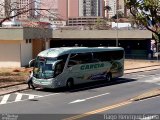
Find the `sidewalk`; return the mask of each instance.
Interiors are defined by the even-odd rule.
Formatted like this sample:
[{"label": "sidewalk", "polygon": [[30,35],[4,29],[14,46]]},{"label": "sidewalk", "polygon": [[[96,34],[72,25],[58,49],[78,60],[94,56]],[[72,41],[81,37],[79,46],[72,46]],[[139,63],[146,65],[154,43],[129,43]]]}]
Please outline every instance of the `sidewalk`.
[{"label": "sidewalk", "polygon": [[156,65],[154,66],[144,67],[131,69],[126,69],[124,72],[124,74],[128,74],[133,73],[146,71],[155,70],[160,68],[160,65]]},{"label": "sidewalk", "polygon": [[[134,63],[130,62],[130,63],[126,65],[125,63],[125,69],[124,74],[128,74],[133,73],[146,71],[158,69],[160,68],[160,63],[154,62],[156,63],[148,64],[148,62],[144,63],[146,62],[141,62],[137,61],[135,65],[135,61],[132,62]],[[26,90],[28,89],[28,85],[26,84],[22,84],[24,83],[17,85],[12,85],[14,86],[10,85],[9,87],[0,88],[0,95],[2,95],[12,93],[18,91]]]},{"label": "sidewalk", "polygon": [[20,91],[25,90],[29,89],[28,88],[27,84],[21,84],[19,85],[14,85],[9,87],[1,88],[0,89],[0,95],[8,94],[11,93]]}]

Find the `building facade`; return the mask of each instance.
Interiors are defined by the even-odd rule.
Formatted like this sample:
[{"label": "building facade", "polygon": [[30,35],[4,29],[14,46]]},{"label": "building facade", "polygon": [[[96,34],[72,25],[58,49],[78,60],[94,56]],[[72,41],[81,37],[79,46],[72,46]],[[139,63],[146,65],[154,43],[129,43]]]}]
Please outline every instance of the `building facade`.
[{"label": "building facade", "polygon": [[60,18],[64,20],[67,20],[68,18],[68,0],[58,0],[58,13]]},{"label": "building facade", "polygon": [[125,6],[125,1],[123,0],[104,0],[105,7],[106,6],[108,6],[112,9],[108,10],[105,10],[105,14],[104,12],[105,15],[104,16],[108,18],[110,18],[114,16],[116,14],[118,13],[116,12],[120,12],[123,13],[126,18],[127,14],[127,8]]},{"label": "building facade", "polygon": [[22,9],[22,12],[26,10],[28,10],[28,11],[29,12],[25,12],[22,14],[17,16],[18,21],[19,20],[22,20],[31,19],[35,17],[35,10],[29,10],[30,9],[35,9],[35,5],[39,3],[32,0],[16,0],[17,4],[18,2],[17,8],[21,10],[19,11],[14,11],[17,12],[21,12]]},{"label": "building facade", "polygon": [[103,0],[79,0],[79,15],[80,17],[85,16],[102,16],[103,6]]},{"label": "building facade", "polygon": [[125,1],[123,0],[118,0],[118,1],[117,5],[118,3],[117,10],[122,12],[124,15],[124,17],[127,17],[127,7],[125,5]]},{"label": "building facade", "polygon": [[109,6],[111,9],[110,10],[106,12],[105,17],[107,17],[107,15],[109,19],[110,18],[116,14],[117,6],[117,0],[105,0],[105,6]]},{"label": "building facade", "polygon": [[87,17],[96,16],[103,16],[103,2],[104,4],[103,0],[58,0],[58,12],[60,15],[64,20],[68,20],[68,18],[73,18],[82,17],[89,16]]},{"label": "building facade", "polygon": [[37,3],[37,6],[35,7],[43,9],[48,9],[49,11],[49,12],[46,10],[42,10],[40,11],[41,15],[41,17],[51,17],[55,18],[56,16],[57,11],[58,7],[58,5],[57,0],[47,0],[47,3],[46,0],[39,0],[40,4],[41,3],[39,7]]},{"label": "building facade", "polygon": [[[86,17],[81,17],[69,18],[67,23],[69,23],[66,25],[71,26],[83,26],[90,27],[96,24],[97,22],[97,20],[102,20],[103,18],[104,17],[99,17],[95,16],[97,17],[91,16],[92,17],[88,16],[84,16]],[[82,28],[83,30],[83,27]]]},{"label": "building facade", "polygon": [[79,15],[79,8],[78,10],[79,6],[79,0],[68,0],[68,18],[72,18],[80,16]]},{"label": "building facade", "polygon": [[1,4],[0,9],[0,19],[4,18],[5,16],[4,1],[5,0],[0,0],[0,6]]}]

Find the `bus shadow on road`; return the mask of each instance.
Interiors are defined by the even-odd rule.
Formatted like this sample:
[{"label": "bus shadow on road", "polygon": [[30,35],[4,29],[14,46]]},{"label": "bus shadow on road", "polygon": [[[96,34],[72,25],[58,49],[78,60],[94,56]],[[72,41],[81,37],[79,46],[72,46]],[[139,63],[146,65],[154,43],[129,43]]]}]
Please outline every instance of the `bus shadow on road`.
[{"label": "bus shadow on road", "polygon": [[121,78],[116,78],[118,79],[115,79],[109,82],[103,81],[98,81],[82,84],[74,86],[77,87],[73,89],[68,91],[69,92],[76,92],[88,90],[99,88],[104,87],[116,85],[130,82],[136,81],[136,79]]},{"label": "bus shadow on road", "polygon": [[52,92],[58,93],[61,92],[67,93],[78,92],[88,90],[99,88],[104,87],[116,85],[122,84],[130,82],[133,82],[137,80],[138,79],[123,78],[116,78],[109,82],[103,81],[105,80],[91,82],[77,85],[73,86],[75,87],[71,89],[68,89],[64,87],[65,88],[50,89],[41,89],[37,91]]}]

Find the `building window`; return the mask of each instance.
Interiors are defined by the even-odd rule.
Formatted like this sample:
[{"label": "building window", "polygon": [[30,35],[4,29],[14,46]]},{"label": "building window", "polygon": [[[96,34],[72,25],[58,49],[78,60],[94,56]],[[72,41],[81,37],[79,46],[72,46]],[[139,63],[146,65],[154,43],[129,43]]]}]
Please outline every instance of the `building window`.
[{"label": "building window", "polygon": [[33,40],[29,39],[29,43],[32,43],[32,41]]},{"label": "building window", "polygon": [[26,39],[26,43],[28,43],[28,39]]},{"label": "building window", "polygon": [[32,43],[32,40],[30,39],[26,39],[26,43]]}]

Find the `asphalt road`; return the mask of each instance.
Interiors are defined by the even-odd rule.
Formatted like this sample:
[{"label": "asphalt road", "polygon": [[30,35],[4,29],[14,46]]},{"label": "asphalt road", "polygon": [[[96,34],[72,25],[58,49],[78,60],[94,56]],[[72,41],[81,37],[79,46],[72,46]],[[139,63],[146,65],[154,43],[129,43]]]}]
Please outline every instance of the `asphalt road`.
[{"label": "asphalt road", "polygon": [[[35,90],[37,91],[29,90],[23,91],[5,95],[0,97],[0,113],[5,113],[0,117],[17,117],[21,120],[43,119],[47,119],[57,120],[66,118],[71,119],[69,118],[91,119],[90,117],[95,120],[99,119],[105,119],[105,114],[111,114],[120,113],[129,114],[151,113],[160,113],[159,103],[160,104],[158,97],[151,99],[143,101],[128,103],[126,101],[138,95],[150,90],[160,87],[160,69],[149,71],[129,74],[125,74],[122,78],[116,79],[115,81],[108,83],[104,82],[96,82],[88,84],[80,85],[77,86],[73,89],[68,91],[63,89],[53,90]],[[7,112],[11,116],[7,116],[6,114]],[[92,114],[94,115],[87,115]]]},{"label": "asphalt road", "polygon": [[135,102],[126,106],[112,110],[111,110],[107,112],[103,112],[106,114],[106,113],[109,114],[115,114],[117,113],[122,114],[127,114],[125,113],[130,114],[147,114],[145,115],[150,114],[160,114],[160,105],[159,107],[160,103],[160,97],[158,96],[159,97],[155,97],[140,101]]}]

